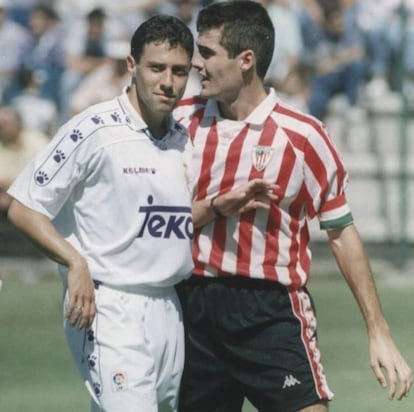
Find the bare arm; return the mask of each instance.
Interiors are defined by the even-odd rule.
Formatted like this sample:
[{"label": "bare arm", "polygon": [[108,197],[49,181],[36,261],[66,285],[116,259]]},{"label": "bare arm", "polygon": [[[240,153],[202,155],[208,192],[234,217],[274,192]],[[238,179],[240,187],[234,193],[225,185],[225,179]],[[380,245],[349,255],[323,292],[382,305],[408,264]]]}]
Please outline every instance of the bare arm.
[{"label": "bare arm", "polygon": [[216,212],[225,217],[240,214],[247,211],[259,208],[269,209],[271,201],[275,201],[278,197],[274,192],[276,186],[268,183],[262,179],[254,179],[238,188],[218,196],[214,200],[215,212],[211,206],[211,199],[203,199],[198,201],[194,201],[192,209],[193,217],[194,227],[200,227],[219,217]]},{"label": "bare arm", "polygon": [[28,208],[16,200],[12,200],[8,213],[9,220],[20,230],[26,235],[53,260],[58,263],[68,267],[68,282],[69,300],[65,314],[65,317],[70,320],[71,326],[78,324],[79,329],[90,326],[94,318],[95,314],[94,288],[86,261],[73,246],[64,239],[56,230],[52,222],[44,215]]},{"label": "bare arm", "polygon": [[360,237],[354,225],[350,225],[344,228],[328,231],[328,237],[330,246],[337,263],[359,306],[365,322],[369,339],[370,359],[371,366],[378,381],[383,387],[389,386],[389,399],[393,399],[396,394],[398,383],[399,387],[397,399],[407,396],[413,381],[412,372],[397,348],[390,334],[389,327],[384,317],[367,256]]}]

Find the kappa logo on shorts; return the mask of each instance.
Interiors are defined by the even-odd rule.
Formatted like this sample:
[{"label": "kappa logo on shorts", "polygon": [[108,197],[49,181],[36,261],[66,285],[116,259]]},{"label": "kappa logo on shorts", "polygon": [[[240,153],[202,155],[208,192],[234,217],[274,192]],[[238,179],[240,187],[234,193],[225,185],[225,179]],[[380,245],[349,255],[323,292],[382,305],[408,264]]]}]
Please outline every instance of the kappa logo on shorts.
[{"label": "kappa logo on shorts", "polygon": [[286,388],[301,384],[301,381],[300,381],[292,375],[287,375],[285,378],[284,383],[282,389],[286,389]]},{"label": "kappa logo on shorts", "polygon": [[118,371],[118,372],[113,373],[112,378],[112,390],[115,392],[124,391],[128,390],[128,386],[127,377],[126,373]]}]

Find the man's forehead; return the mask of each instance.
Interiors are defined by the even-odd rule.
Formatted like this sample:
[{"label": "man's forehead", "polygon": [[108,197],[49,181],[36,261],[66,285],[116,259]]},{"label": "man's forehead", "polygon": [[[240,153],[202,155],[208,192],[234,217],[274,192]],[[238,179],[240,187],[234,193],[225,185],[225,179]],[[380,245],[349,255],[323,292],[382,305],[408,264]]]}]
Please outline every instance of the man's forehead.
[{"label": "man's forehead", "polygon": [[208,48],[215,49],[219,47],[223,47],[221,46],[222,30],[220,29],[211,29],[200,32],[200,33],[196,41],[197,46],[207,47]]},{"label": "man's forehead", "polygon": [[161,40],[157,41],[154,41],[147,43],[144,45],[143,54],[160,53],[170,52],[171,51],[175,52],[182,54],[188,54],[186,50],[183,46],[184,45],[178,44],[179,43],[173,45],[167,40]]}]

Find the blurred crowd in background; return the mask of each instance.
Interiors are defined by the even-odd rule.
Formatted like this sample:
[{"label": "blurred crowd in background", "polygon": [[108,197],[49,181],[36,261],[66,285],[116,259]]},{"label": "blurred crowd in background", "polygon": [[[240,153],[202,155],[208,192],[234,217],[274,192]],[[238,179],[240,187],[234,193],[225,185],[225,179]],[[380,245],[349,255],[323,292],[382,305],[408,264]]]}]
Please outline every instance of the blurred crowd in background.
[{"label": "blurred crowd in background", "polygon": [[[5,191],[21,168],[44,145],[62,123],[91,104],[116,96],[127,83],[125,58],[129,51],[129,38],[139,24],[153,14],[163,13],[176,15],[186,22],[196,36],[195,24],[198,10],[212,2],[207,0],[69,0],[0,0],[0,210],[4,212],[7,208],[9,200]],[[276,45],[273,59],[265,80],[267,84],[275,87],[281,97],[289,103],[323,120],[329,111],[329,106],[334,96],[341,95],[345,103],[343,114],[350,122],[360,120],[371,106],[393,109],[400,104],[402,98],[414,109],[414,0],[259,0],[267,8],[274,23],[276,34]],[[192,73],[185,95],[197,94],[199,85],[196,73]]]}]

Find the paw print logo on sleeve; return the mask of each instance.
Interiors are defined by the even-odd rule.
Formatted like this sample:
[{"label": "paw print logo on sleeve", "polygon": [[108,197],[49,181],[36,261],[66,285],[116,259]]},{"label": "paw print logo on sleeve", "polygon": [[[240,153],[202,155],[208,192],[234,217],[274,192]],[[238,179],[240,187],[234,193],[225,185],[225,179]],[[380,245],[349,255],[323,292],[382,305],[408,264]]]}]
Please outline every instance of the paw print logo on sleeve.
[{"label": "paw print logo on sleeve", "polygon": [[[96,114],[91,117],[87,117],[83,119],[72,128],[69,128],[59,136],[59,140],[57,144],[49,155],[34,173],[34,180],[37,186],[45,186],[51,184],[58,172],[66,167],[70,168],[72,174],[73,167],[73,163],[77,161],[77,155],[75,154],[94,133],[102,127],[105,127],[105,123],[101,116]],[[121,122],[121,118],[115,110],[111,115],[114,122]],[[73,176],[66,173],[64,179]],[[65,184],[62,181],[58,184]]]},{"label": "paw print logo on sleeve", "polygon": [[91,117],[91,121],[95,124],[97,125],[102,124],[104,124],[104,122],[101,116],[97,115],[93,115],[95,116]]},{"label": "paw print logo on sleeve", "polygon": [[82,140],[83,138],[83,134],[78,129],[74,129],[72,133],[70,135],[70,139],[71,137],[72,141],[76,143],[78,140]]},{"label": "paw print logo on sleeve", "polygon": [[111,114],[111,117],[113,121],[117,123],[121,123],[121,121],[122,121],[120,116],[118,112],[115,112]]},{"label": "paw print logo on sleeve", "polygon": [[36,177],[35,179],[38,184],[42,185],[46,183],[49,179],[48,175],[43,171],[41,170],[39,170],[36,175]]},{"label": "paw print logo on sleeve", "polygon": [[61,161],[66,159],[66,156],[63,151],[59,150],[56,150],[54,155],[53,158],[57,163],[60,163]]}]

